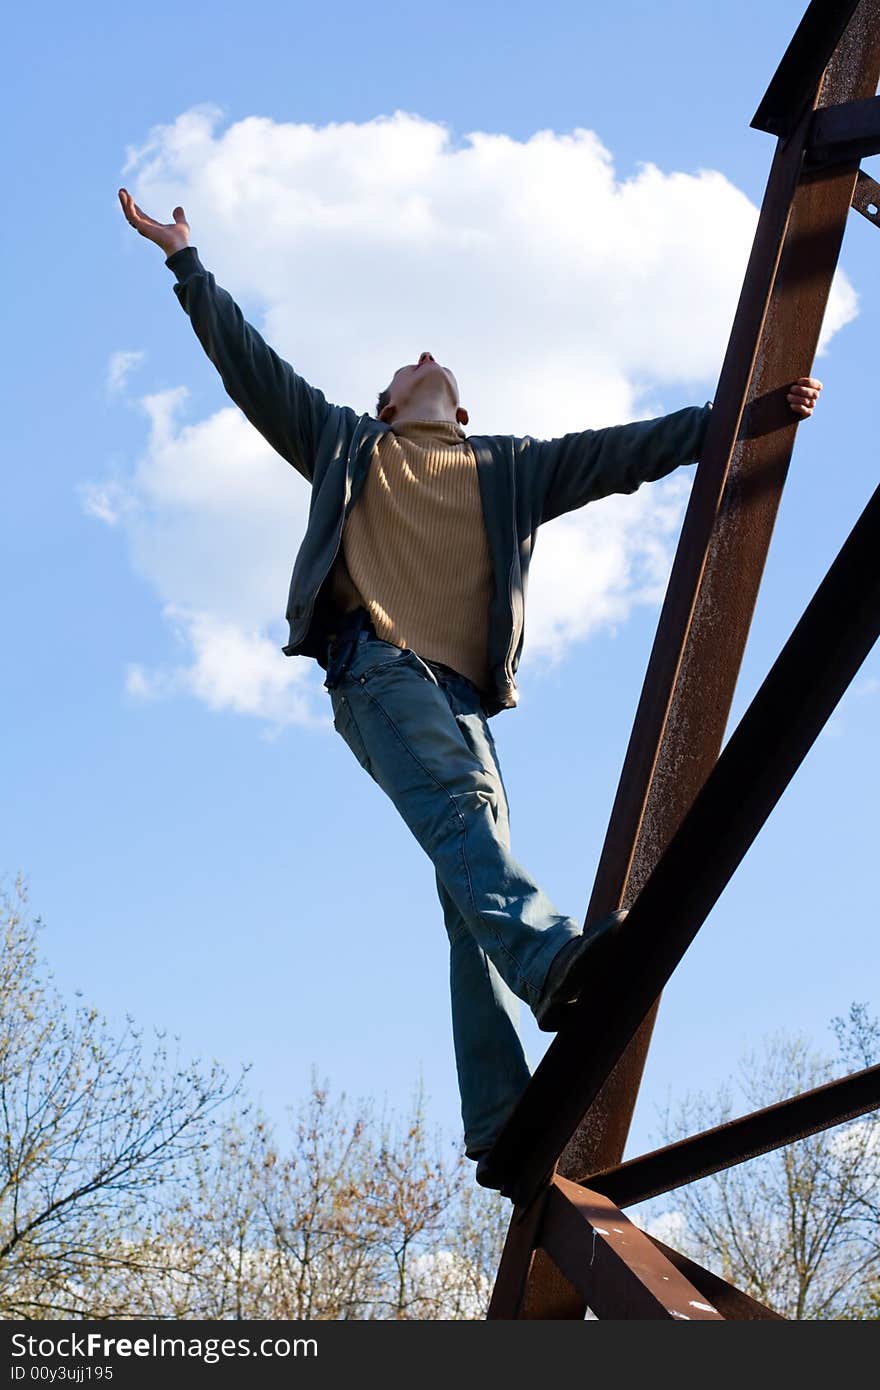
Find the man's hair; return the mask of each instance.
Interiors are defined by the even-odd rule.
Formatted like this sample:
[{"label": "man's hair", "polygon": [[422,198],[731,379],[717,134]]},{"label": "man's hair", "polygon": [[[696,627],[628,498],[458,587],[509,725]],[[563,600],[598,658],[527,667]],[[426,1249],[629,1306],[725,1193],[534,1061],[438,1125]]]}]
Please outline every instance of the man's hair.
[{"label": "man's hair", "polygon": [[382,410],[388,405],[390,398],[390,389],[385,387],[379,394],[376,405],[376,417],[380,417]]}]

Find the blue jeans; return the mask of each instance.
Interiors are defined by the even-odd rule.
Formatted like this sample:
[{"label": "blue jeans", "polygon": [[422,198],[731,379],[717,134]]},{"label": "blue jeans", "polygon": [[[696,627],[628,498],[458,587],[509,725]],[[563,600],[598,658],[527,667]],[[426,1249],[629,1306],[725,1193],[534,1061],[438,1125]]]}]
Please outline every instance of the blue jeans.
[{"label": "blue jeans", "polygon": [[360,763],[392,801],[433,864],[450,947],[450,978],[453,1034],[466,1151],[473,1155],[491,1146],[532,1074],[518,1033],[519,999],[533,1006],[540,996],[553,956],[582,929],[580,923],[560,913],[511,855],[507,799],[493,738],[476,686],[455,672],[361,631],[348,644],[341,670],[331,660],[328,677],[335,727]]}]

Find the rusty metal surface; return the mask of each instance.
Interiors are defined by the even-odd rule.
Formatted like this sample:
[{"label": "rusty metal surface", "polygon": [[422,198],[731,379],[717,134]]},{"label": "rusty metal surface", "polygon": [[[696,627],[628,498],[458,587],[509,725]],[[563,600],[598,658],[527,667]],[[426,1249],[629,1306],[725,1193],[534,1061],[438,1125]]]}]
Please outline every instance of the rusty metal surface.
[{"label": "rusty metal surface", "polygon": [[[796,137],[777,146],[754,245],[720,378],[703,458],[698,468],[587,915],[588,922],[636,896],[712,766],[720,748],[797,427],[783,399],[788,382],[809,374],[858,170],[839,167],[798,186],[801,147],[811,116],[806,112]],[[650,1014],[566,1149],[559,1169],[574,1179],[621,1160],[654,1022]],[[828,104],[873,92],[880,71],[880,3],[864,0],[829,68],[818,99]]]},{"label": "rusty metal surface", "polygon": [[880,1066],[874,1066],[827,1084],[631,1160],[604,1172],[591,1175],[585,1182],[591,1189],[604,1193],[620,1207],[630,1206],[880,1108]]},{"label": "rusty metal surface", "polygon": [[519,1213],[519,1219],[511,1222],[506,1238],[487,1314],[487,1320],[519,1319],[522,1315],[522,1306],[528,1278],[535,1258],[546,1195],[542,1193],[527,1212]]},{"label": "rusty metal surface", "polygon": [[[637,899],[713,764],[720,746],[796,428],[783,400],[787,384],[810,369],[847,212],[855,191],[856,167],[845,166],[800,182],[804,147],[820,72],[815,55],[803,57],[813,74],[796,129],[788,118],[798,97],[794,41],[767,95],[789,93],[777,106],[790,138],[779,141],[721,378],[703,460],[698,470],[587,917],[588,923],[618,904]],[[618,1017],[585,1016],[581,1008],[576,1038],[571,1026],[552,1045],[522,1103],[496,1145],[495,1157],[520,1178],[514,1193],[521,1202],[548,1176],[574,1116],[569,1089],[573,1083],[581,1104],[593,1089],[594,1101],[562,1157],[563,1171],[574,1177],[620,1162],[654,1021],[649,1008],[630,1044],[596,1095],[594,1079],[608,1070],[611,1047],[585,1087],[582,1058],[596,1059],[592,1044],[621,1023]],[[862,0],[827,68],[817,104],[828,105],[872,96],[880,70],[880,3]],[[545,1317],[583,1315],[554,1309],[554,1291],[540,1283],[550,1265],[534,1259],[522,1306],[541,1307]],[[813,2],[801,25],[828,36],[848,7]],[[614,986],[629,1007],[630,974],[622,970]],[[649,914],[643,910],[640,932],[651,947]],[[645,1010],[628,1007],[627,1032]]]},{"label": "rusty metal surface", "polygon": [[784,137],[792,132],[804,110],[812,106],[813,97],[829,59],[840,40],[858,4],[858,0],[812,0],[799,25],[785,53],[751,122],[751,127]]},{"label": "rusty metal surface", "polygon": [[571,1320],[582,1321],[585,1314],[585,1305],[582,1297],[543,1249],[537,1248],[522,1300],[519,1317],[524,1320]]},{"label": "rusty metal surface", "polygon": [[678,1252],[672,1249],[652,1235],[652,1242],[662,1255],[673,1264],[710,1304],[716,1307],[725,1320],[786,1320],[783,1316]]},{"label": "rusty metal surface", "polygon": [[860,170],[852,202],[852,208],[857,211],[869,221],[876,225],[880,226],[880,185],[871,177]]},{"label": "rusty metal surface", "polygon": [[548,1191],[541,1234],[542,1245],[566,1278],[577,1288],[591,1310],[599,1317],[677,1320],[722,1320],[720,1313],[639,1228],[632,1224],[608,1198],[558,1177]]},{"label": "rusty metal surface", "polygon": [[[878,488],[755,696],[630,911],[612,961],[572,1011],[573,1019],[550,1046],[512,1117],[493,1148],[494,1165],[509,1196],[522,1205],[530,1201],[550,1173],[560,1149],[674,969],[793,776],[880,633],[880,492]],[[580,1064],[585,1055],[592,1059],[589,1069]]]},{"label": "rusty metal surface", "polygon": [[829,106],[816,111],[811,124],[805,155],[805,167],[844,162],[851,162],[880,152],[880,98],[876,97]]},{"label": "rusty metal surface", "polygon": [[[730,534],[730,495],[725,490],[762,329],[767,314],[801,170],[801,151],[793,144],[787,149],[777,148],[717,390],[701,460],[696,473],[586,915],[587,926],[621,904],[631,904],[717,757],[744,645],[728,648],[723,664],[728,675],[729,695],[721,707],[717,693],[703,712],[700,737],[691,739],[688,711],[700,709],[700,672],[688,658],[687,645],[699,600],[700,588],[724,507],[723,542]],[[564,1153],[559,1170],[574,1179],[619,1160],[625,1146],[654,1023],[653,1012],[645,1020]],[[669,723],[674,717],[685,721],[681,732]]]}]

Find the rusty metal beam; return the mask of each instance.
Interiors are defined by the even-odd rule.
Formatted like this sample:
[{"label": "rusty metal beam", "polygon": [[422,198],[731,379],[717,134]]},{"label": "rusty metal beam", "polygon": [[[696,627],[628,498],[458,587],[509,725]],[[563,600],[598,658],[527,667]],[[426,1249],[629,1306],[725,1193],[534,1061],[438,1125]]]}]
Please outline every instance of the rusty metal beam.
[{"label": "rusty metal beam", "polygon": [[488,1320],[517,1319],[521,1317],[522,1305],[532,1264],[536,1254],[543,1211],[547,1194],[542,1192],[527,1212],[518,1213],[518,1219],[511,1222],[505,1242],[487,1314]]},{"label": "rusty metal beam", "polygon": [[783,1316],[683,1255],[667,1246],[655,1237],[649,1236],[658,1250],[700,1293],[705,1300],[716,1308],[725,1320],[786,1320]]},{"label": "rusty metal beam", "polygon": [[751,127],[782,137],[789,135],[796,126],[805,109],[812,106],[814,95],[827,65],[857,7],[859,0],[812,0],[803,16],[751,122]]},{"label": "rusty metal beam", "polygon": [[762,1109],[588,1177],[585,1185],[610,1197],[620,1208],[632,1205],[743,1162],[880,1108],[880,1066],[874,1066]]},{"label": "rusty metal beam", "polygon": [[[736,513],[743,509],[737,485],[727,486],[730,466],[736,474],[751,462],[745,441],[738,442],[760,339],[769,310],[776,320],[786,285],[776,288],[777,272],[794,204],[805,201],[798,189],[802,158],[795,141],[777,148],[714,401],[714,407],[692,489],[584,923],[590,925],[621,904],[631,905],[718,755],[752,611],[748,598],[760,579],[760,519],[747,514],[738,526]],[[574,1179],[621,1160],[654,1025],[654,1014],[648,1015],[561,1158],[560,1172]],[[778,349],[760,360],[757,379],[771,390],[808,371],[813,353],[795,350],[781,362]],[[767,546],[796,426],[780,414],[773,440],[781,452],[775,480],[777,490],[764,524]],[[702,602],[701,587],[720,561],[737,574],[736,585],[712,583],[712,601]],[[731,615],[731,602],[757,545],[757,572]],[[688,646],[690,634],[707,629],[700,648],[715,644],[711,654],[696,662]],[[714,667],[707,701],[701,702],[702,667],[707,659]],[[745,531],[752,545],[734,544],[737,531]]]},{"label": "rusty metal beam", "polygon": [[632,907],[620,934],[621,947],[572,1011],[572,1020],[549,1047],[531,1082],[493,1148],[493,1167],[504,1191],[522,1206],[530,1201],[550,1174],[561,1148],[652,1005],[793,776],[880,633],[880,491],[878,487]]},{"label": "rusty metal beam", "polygon": [[[712,766],[720,748],[796,430],[784,400],[786,383],[810,371],[857,174],[854,168],[827,172],[798,187],[802,145],[811,117],[807,111],[796,134],[778,146],[715,399],[713,416],[694,484],[587,913],[588,923],[637,895]],[[622,1158],[654,1022],[650,1013],[563,1154],[559,1170],[576,1179]],[[839,102],[871,94],[880,74],[880,3],[864,0],[826,72],[818,101]]]},{"label": "rusty metal beam", "polygon": [[[854,192],[856,169],[839,169],[798,188],[811,106],[871,97],[880,71],[877,0],[863,0],[827,70],[817,99],[816,86],[833,42],[833,25],[843,26],[855,7],[812,3],[793,44],[758,113],[786,136],[777,147],[719,386],[702,462],[698,469],[587,916],[588,923],[622,902],[633,903],[711,768],[720,746],[795,431],[782,400],[787,382],[809,372],[846,215]],[[562,1157],[561,1169],[573,1178],[621,1161],[653,1025],[652,1010],[598,1095]],[[534,1316],[577,1316],[559,1307],[535,1260],[525,1296]],[[799,83],[808,91],[798,123],[791,120]],[[738,431],[747,396],[751,404],[741,438]],[[826,46],[818,66],[817,49]],[[530,1137],[520,1130],[525,1149]]]},{"label": "rusty metal beam", "polygon": [[584,1320],[584,1305],[583,1298],[562,1273],[546,1252],[539,1247],[535,1252],[520,1308],[519,1318],[523,1320],[545,1320],[547,1306],[552,1308],[552,1315],[555,1320]]},{"label": "rusty metal beam", "polygon": [[880,184],[860,169],[851,207],[875,225],[880,226]]},{"label": "rusty metal beam", "polygon": [[880,152],[880,98],[875,97],[839,104],[817,110],[811,123],[805,154],[805,167],[810,168],[861,159]]},{"label": "rusty metal beam", "polygon": [[[542,1229],[550,1189],[546,1189],[520,1220],[511,1223],[487,1315],[489,1320],[529,1319],[530,1314],[526,1297],[526,1282],[530,1271],[536,1263],[543,1266],[543,1279],[552,1278],[563,1287],[563,1295],[569,1304],[573,1295],[579,1303],[566,1309],[562,1316],[583,1319],[585,1300],[565,1277],[551,1256],[541,1245],[542,1239],[581,1283],[579,1249],[583,1239],[583,1215],[578,1212],[564,1211],[549,1219],[544,1237]],[[646,1232],[647,1237],[661,1255],[696,1289],[701,1300],[717,1309],[724,1319],[777,1319],[781,1316]],[[565,1195],[565,1180],[557,1178],[555,1186]],[[661,1275],[669,1272],[661,1268]]]},{"label": "rusty metal beam", "polygon": [[720,1313],[640,1229],[630,1222],[609,1199],[557,1176],[548,1192],[541,1229],[541,1246],[598,1317],[681,1320],[722,1320]]}]

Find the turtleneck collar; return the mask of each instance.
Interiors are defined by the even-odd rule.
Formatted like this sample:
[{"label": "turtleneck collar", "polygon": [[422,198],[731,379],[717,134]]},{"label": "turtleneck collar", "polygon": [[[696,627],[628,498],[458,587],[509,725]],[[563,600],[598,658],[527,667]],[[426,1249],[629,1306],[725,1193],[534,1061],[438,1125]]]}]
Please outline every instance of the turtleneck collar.
[{"label": "turtleneck collar", "polygon": [[396,434],[417,443],[425,443],[432,440],[451,445],[460,444],[467,438],[464,430],[456,423],[445,420],[407,420],[398,425],[392,423],[391,430]]}]

